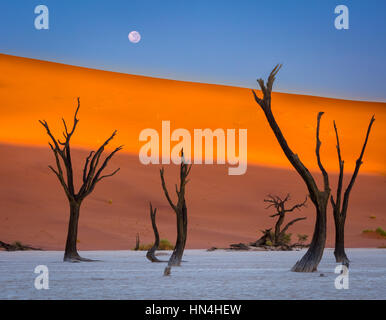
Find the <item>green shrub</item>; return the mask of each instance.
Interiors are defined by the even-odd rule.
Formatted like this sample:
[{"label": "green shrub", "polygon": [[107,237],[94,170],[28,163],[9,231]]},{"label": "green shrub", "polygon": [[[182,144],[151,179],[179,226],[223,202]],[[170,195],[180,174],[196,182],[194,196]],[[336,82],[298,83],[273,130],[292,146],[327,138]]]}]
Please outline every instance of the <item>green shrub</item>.
[{"label": "green shrub", "polygon": [[298,242],[302,243],[306,241],[307,241],[308,235],[304,234],[297,234],[298,240]]},{"label": "green shrub", "polygon": [[270,240],[266,240],[266,245],[271,246],[272,246],[272,242]]},{"label": "green shrub", "polygon": [[[170,240],[165,239],[161,239],[160,242],[158,250],[173,250],[174,248],[174,246],[168,241]],[[141,251],[146,251],[150,249],[153,245],[153,243],[149,243],[151,244],[140,244],[138,250]],[[134,248],[133,250],[135,250]]]},{"label": "green shrub", "polygon": [[[140,244],[138,250],[141,251],[146,251],[150,249],[153,245],[154,244]],[[133,250],[135,250],[134,248]]]},{"label": "green shrub", "polygon": [[366,229],[361,232],[363,233],[370,233],[375,231],[368,229]]},{"label": "green shrub", "polygon": [[380,227],[378,227],[375,231],[375,232],[383,237],[386,237],[386,231],[384,230]]},{"label": "green shrub", "polygon": [[288,245],[289,244],[291,243],[291,239],[292,233],[287,233],[283,235],[282,238],[283,243]]},{"label": "green shrub", "polygon": [[160,241],[159,250],[173,250],[174,248],[174,246],[166,239],[161,239]]}]

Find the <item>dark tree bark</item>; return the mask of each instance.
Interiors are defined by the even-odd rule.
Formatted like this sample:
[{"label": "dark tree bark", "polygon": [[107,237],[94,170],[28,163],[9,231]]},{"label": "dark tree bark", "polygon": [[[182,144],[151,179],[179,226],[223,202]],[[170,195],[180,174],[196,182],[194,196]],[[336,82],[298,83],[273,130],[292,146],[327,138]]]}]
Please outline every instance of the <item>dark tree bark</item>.
[{"label": "dark tree bark", "polygon": [[270,126],[276,138],[288,160],[301,177],[305,183],[309,192],[309,196],[316,209],[316,222],[312,240],[309,248],[305,255],[295,265],[291,270],[297,272],[312,272],[317,270],[317,267],[322,257],[325,245],[326,235],[326,212],[328,200],[330,193],[329,181],[327,173],[322,165],[320,158],[320,147],[321,143],[319,139],[319,132],[320,122],[323,112],[319,112],[317,119],[316,142],[316,153],[318,165],[322,173],[323,177],[324,186],[323,190],[319,190],[317,185],[313,177],[309,171],[304,165],[297,154],[293,153],[286,141],[280,128],[275,119],[271,109],[271,94],[276,75],[281,67],[281,65],[277,65],[270,74],[266,83],[261,79],[257,79],[263,95],[262,99],[258,97],[254,90],[252,90],[255,100],[259,105],[263,111]]},{"label": "dark tree bark", "polygon": [[339,140],[338,131],[334,120],[334,127],[336,136],[337,144],[337,150],[339,165],[339,175],[337,188],[336,199],[334,200],[333,196],[330,198],[333,209],[333,213],[335,226],[335,248],[334,253],[336,260],[336,262],[340,262],[348,267],[349,265],[349,260],[345,252],[344,239],[344,230],[348,206],[350,193],[354,184],[360,168],[367,143],[368,139],[373,123],[375,120],[374,116],[372,116],[367,131],[364,143],[359,157],[356,161],[356,165],[352,177],[346,190],[343,197],[343,205],[342,202],[342,191],[344,167],[344,162],[341,157],[341,152]]},{"label": "dark tree bark", "polygon": [[[98,169],[98,164],[105,147],[116,135],[116,131],[108,138],[96,152],[91,151],[87,158],[83,169],[82,184],[78,192],[75,191],[70,145],[70,140],[74,132],[79,121],[77,116],[80,106],[80,100],[78,97],[78,104],[75,112],[73,125],[70,132],[64,119],[63,120],[64,130],[63,134],[64,138],[63,142],[53,136],[46,121],[38,121],[43,125],[46,130],[48,135],[52,141],[49,145],[55,157],[56,163],[56,168],[48,166],[54,172],[63,188],[69,202],[70,208],[70,216],[64,257],[64,261],[76,262],[83,261],[91,261],[91,260],[80,257],[77,251],[77,238],[80,209],[82,202],[94,189],[96,184],[104,178],[112,176],[118,172],[119,168],[107,175],[102,175],[103,170],[105,169],[109,161],[115,153],[122,149],[122,146],[117,148],[107,156]],[[62,167],[64,165],[65,173]]]},{"label": "dark tree bark", "polygon": [[273,245],[277,246],[283,244],[283,238],[286,232],[291,225],[298,221],[305,220],[305,217],[295,219],[291,221],[281,230],[281,227],[283,223],[285,218],[285,214],[293,211],[296,209],[301,210],[299,209],[304,206],[307,200],[307,196],[304,202],[294,205],[292,208],[288,209],[285,208],[285,203],[290,199],[290,195],[288,194],[284,199],[278,196],[268,195],[268,199],[264,199],[264,202],[271,203],[265,208],[267,209],[271,207],[275,208],[277,212],[269,217],[274,217],[278,216],[279,217],[275,225],[273,241]]},{"label": "dark tree bark", "polygon": [[140,244],[140,238],[138,232],[136,235],[136,242],[134,250],[137,251],[139,250]]},{"label": "dark tree bark", "polygon": [[158,259],[155,255],[155,253],[159,246],[160,241],[159,234],[156,224],[156,213],[157,209],[155,208],[153,211],[152,205],[150,202],[150,217],[152,225],[153,231],[154,231],[155,241],[153,245],[148,251],[146,255],[147,258],[152,262],[165,262],[167,261],[162,261]]},{"label": "dark tree bark", "polygon": [[16,251],[35,250],[40,251],[43,249],[33,247],[28,245],[25,245],[19,242],[15,242],[11,244],[0,241],[0,248],[2,248],[6,250],[7,251]]},{"label": "dark tree bark", "polygon": [[191,164],[189,167],[185,162],[183,153],[183,149],[181,152],[180,179],[180,183],[179,188],[175,186],[178,199],[176,204],[173,203],[169,195],[166,185],[164,177],[164,168],[160,169],[160,174],[162,185],[163,190],[166,198],[172,208],[176,214],[177,226],[177,237],[175,247],[171,256],[168,263],[168,267],[165,269],[165,275],[170,274],[170,270],[171,266],[180,266],[186,242],[187,236],[187,210],[185,198],[185,187],[188,182],[187,178],[189,174],[191,169]]},{"label": "dark tree bark", "polygon": [[261,230],[261,231],[263,234],[263,236],[256,241],[251,243],[249,243],[249,245],[258,247],[259,246],[265,245],[267,241],[268,240],[272,242],[273,240],[271,236],[271,232],[272,228],[268,228],[270,229]]}]

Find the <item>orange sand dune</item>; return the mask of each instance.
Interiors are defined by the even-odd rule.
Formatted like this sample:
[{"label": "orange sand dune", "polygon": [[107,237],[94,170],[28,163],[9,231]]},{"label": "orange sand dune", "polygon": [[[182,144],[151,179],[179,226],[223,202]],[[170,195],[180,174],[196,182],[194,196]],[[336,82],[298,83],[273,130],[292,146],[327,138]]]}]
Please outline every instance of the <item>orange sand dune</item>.
[{"label": "orange sand dune", "polygon": [[[226,166],[194,166],[188,188],[189,226],[188,248],[201,248],[216,246],[225,246],[232,242],[251,241],[259,236],[259,230],[271,226],[272,222],[262,200],[268,193],[281,194],[292,193],[294,201],[302,201],[306,193],[304,184],[288,164],[249,89],[159,79],[94,70],[4,55],[0,56],[0,204],[0,240],[9,242],[17,240],[47,249],[63,249],[68,217],[68,204],[58,182],[46,166],[53,163],[53,157],[47,146],[48,139],[37,119],[46,119],[54,132],[60,135],[61,127],[60,117],[72,118],[77,96],[81,96],[80,124],[72,140],[74,146],[83,147],[73,153],[74,167],[79,172],[88,148],[97,146],[117,128],[120,132],[110,145],[124,144],[126,149],[111,162],[110,168],[121,167],[119,174],[101,183],[83,205],[80,221],[79,249],[127,249],[134,246],[135,234],[139,232],[143,243],[152,241],[148,212],[148,200],[160,209],[158,217],[161,237],[175,240],[175,219],[162,193],[157,165],[145,166],[139,163],[137,154],[141,145],[138,141],[140,130],[147,128],[161,129],[161,120],[171,120],[172,129],[217,128],[248,128],[248,170],[244,176],[228,176]],[[358,102],[289,94],[275,93],[273,97],[273,109],[290,145],[310,169],[315,169],[315,121],[318,110],[327,112],[322,123],[322,160],[331,173],[337,168],[335,141],[331,120],[336,119],[340,130],[342,149],[347,169],[351,171],[360,150],[369,119],[374,112],[377,119],[372,132],[359,177],[352,193],[347,228],[347,245],[353,247],[375,247],[386,244],[384,240],[363,236],[360,231],[385,226],[385,137],[386,105],[382,103]],[[307,220],[294,225],[292,233],[313,233],[314,213],[311,204],[308,208],[292,216],[307,216]],[[166,167],[166,177],[171,191],[176,181],[177,166]],[[333,244],[333,222],[329,212],[328,246]],[[331,174],[332,186],[336,185],[336,174]]]},{"label": "orange sand dune", "polygon": [[[255,164],[288,167],[288,161],[283,155],[261,111],[253,99],[249,89],[160,79],[95,70],[5,55],[0,54],[0,141],[9,143],[46,145],[47,138],[37,120],[45,118],[55,131],[59,133],[61,116],[71,119],[75,106],[77,96],[81,97],[80,125],[73,140],[74,145],[85,147],[95,147],[115,129],[120,130],[115,143],[126,145],[124,151],[137,154],[141,145],[138,140],[139,132],[145,128],[154,128],[160,130],[162,120],[170,120],[172,129],[181,128],[192,130],[196,128],[248,128],[248,161]],[[335,142],[332,120],[336,119],[340,133],[342,150],[347,170],[352,170],[361,147],[367,125],[372,114],[376,114],[376,120],[371,135],[361,171],[385,174],[386,138],[386,103],[359,102],[281,93],[274,93],[273,98],[273,110],[291,147],[298,153],[305,164],[312,169],[316,169],[315,150],[315,124],[318,111],[326,111],[322,122],[321,135],[323,145],[321,151],[323,162],[328,170],[337,170]],[[256,70],[256,76],[260,76],[263,71]]]},{"label": "orange sand dune", "polygon": [[[255,166],[250,166],[246,174],[242,176],[228,176],[225,166],[201,166],[197,165],[192,168],[190,181],[187,187],[187,199],[189,224],[187,248],[207,248],[213,246],[223,247],[235,242],[255,240],[260,234],[260,230],[271,226],[274,220],[268,216],[273,212],[265,209],[264,197],[269,193],[284,195],[290,191],[294,203],[304,199],[306,192],[304,184],[293,170]],[[112,159],[109,168],[121,167],[121,171],[116,175],[99,183],[94,192],[85,201],[81,210],[79,229],[79,248],[84,250],[89,249],[130,249],[134,247],[136,232],[140,234],[141,242],[148,243],[153,241],[149,215],[148,202],[152,201],[153,205],[158,208],[157,218],[161,237],[175,242],[175,216],[163,195],[157,166],[145,166],[140,164],[137,157],[123,153]],[[0,144],[0,240],[10,242],[17,240],[46,249],[63,250],[65,241],[68,218],[68,204],[63,191],[52,172],[47,168],[47,164],[53,164],[53,156],[47,147],[24,147]],[[385,228],[386,223],[384,190],[386,181],[386,177],[360,174],[352,192],[346,227],[346,243],[348,247],[377,247],[386,244],[386,240],[362,235],[364,229]],[[290,230],[296,242],[296,233],[312,235],[314,220],[314,208],[310,202],[307,208],[288,215],[288,219],[305,216],[307,220],[296,223]],[[166,181],[171,193],[177,180],[177,166],[171,165],[165,168]],[[331,208],[328,208],[328,233],[327,246],[334,246],[334,229]],[[88,150],[74,150],[73,155],[76,173],[80,173],[80,167]],[[331,175],[332,186],[336,185],[336,175]]]}]

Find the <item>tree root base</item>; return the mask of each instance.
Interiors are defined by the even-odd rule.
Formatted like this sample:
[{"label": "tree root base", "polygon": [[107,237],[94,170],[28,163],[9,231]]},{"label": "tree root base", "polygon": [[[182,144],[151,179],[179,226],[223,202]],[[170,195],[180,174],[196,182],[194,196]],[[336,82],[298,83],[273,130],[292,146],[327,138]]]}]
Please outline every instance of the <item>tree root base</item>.
[{"label": "tree root base", "polygon": [[84,262],[97,262],[101,260],[96,260],[84,258],[79,256],[80,255],[75,255],[73,256],[65,256],[63,260],[65,262],[75,263]]}]

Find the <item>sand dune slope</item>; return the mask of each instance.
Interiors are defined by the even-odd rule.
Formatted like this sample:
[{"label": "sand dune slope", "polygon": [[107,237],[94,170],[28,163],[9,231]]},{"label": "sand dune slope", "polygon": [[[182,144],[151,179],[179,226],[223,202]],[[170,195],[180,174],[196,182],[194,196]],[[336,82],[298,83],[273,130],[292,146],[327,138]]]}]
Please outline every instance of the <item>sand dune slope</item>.
[{"label": "sand dune slope", "polygon": [[[138,140],[139,132],[146,128],[154,128],[160,131],[162,120],[170,120],[172,129],[185,128],[192,132],[196,128],[224,128],[248,128],[248,162],[263,165],[289,167],[289,163],[282,153],[261,111],[253,99],[250,89],[160,79],[95,70],[5,55],[0,54],[0,142],[46,145],[47,138],[42,132],[38,119],[47,119],[55,133],[61,130],[60,118],[72,119],[77,96],[81,96],[80,125],[72,144],[84,147],[95,147],[115,129],[119,129],[119,141],[126,146],[124,152],[138,153],[141,144]],[[386,157],[386,107],[386,103],[358,102],[292,94],[273,93],[273,110],[289,144],[309,168],[317,169],[314,152],[316,116],[319,111],[325,112],[321,127],[322,151],[323,162],[328,170],[338,170],[332,119],[336,120],[339,128],[343,155],[346,165],[346,170],[353,170],[371,115],[376,114],[376,120],[369,142],[361,172],[386,173],[384,161]],[[264,71],[256,70],[256,77],[264,76]]]},{"label": "sand dune slope", "polygon": [[[249,166],[247,173],[243,176],[228,176],[226,166],[203,166],[195,165],[192,169],[187,195],[189,222],[189,233],[187,247],[192,248],[207,248],[213,246],[226,246],[234,242],[254,240],[260,234],[259,230],[271,226],[273,219],[268,217],[271,211],[266,210],[262,199],[269,193],[282,194],[290,192],[294,201],[302,201],[307,193],[302,182],[294,171],[256,166]],[[163,195],[157,166],[145,166],[139,163],[137,156],[121,154],[111,161],[110,168],[122,167],[118,175],[103,181],[97,186],[94,193],[84,202],[81,213],[79,231],[79,249],[131,249],[134,245],[136,232],[140,234],[141,240],[146,243],[153,240],[149,217],[148,201],[158,208],[158,220],[161,237],[174,241],[175,237],[175,217]],[[9,242],[17,240],[47,249],[64,249],[68,215],[68,204],[56,178],[46,166],[55,160],[48,148],[14,146],[2,144],[0,148],[0,240]],[[386,240],[367,238],[361,234],[363,229],[374,229],[379,226],[385,227],[386,218],[384,209],[386,205],[384,191],[386,180],[384,176],[360,175],[352,192],[347,224],[346,241],[348,247],[376,247],[386,244]],[[307,220],[297,223],[291,230],[295,239],[297,233],[312,234],[314,219],[313,207],[310,203],[303,211],[294,213],[288,217],[306,216]],[[177,166],[173,165],[165,167],[167,182],[172,194],[177,180]],[[87,150],[74,150],[73,157],[77,174],[86,154]],[[331,208],[329,208],[328,219],[328,247],[333,245],[334,234]],[[336,175],[332,175],[332,184],[336,184]],[[372,214],[377,219],[369,219]]]}]

